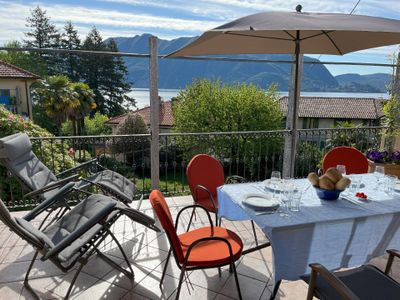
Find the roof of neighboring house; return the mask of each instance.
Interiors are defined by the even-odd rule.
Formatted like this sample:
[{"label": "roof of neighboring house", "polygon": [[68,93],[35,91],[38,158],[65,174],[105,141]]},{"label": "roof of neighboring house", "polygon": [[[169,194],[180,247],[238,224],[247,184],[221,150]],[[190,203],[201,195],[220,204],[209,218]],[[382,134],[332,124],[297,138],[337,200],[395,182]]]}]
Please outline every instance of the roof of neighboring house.
[{"label": "roof of neighboring house", "polygon": [[[164,101],[166,102],[161,102],[160,107],[160,112],[159,114],[160,126],[172,127],[173,123],[172,106],[172,102],[170,101]],[[146,124],[146,125],[150,125],[150,106],[145,107],[131,112],[131,113],[136,114],[140,114]],[[104,123],[111,125],[117,125],[123,122],[124,122],[125,118],[126,118],[127,114],[122,115],[111,118],[107,121]]]},{"label": "roof of neighboring house", "polygon": [[[372,98],[361,98],[339,97],[301,97],[299,104],[299,118],[318,118],[341,119],[378,119],[383,116],[382,109],[382,105],[386,100],[379,98],[378,99]],[[288,96],[280,98],[280,104],[282,112],[286,115],[287,114]]]},{"label": "roof of neighboring house", "polygon": [[28,71],[13,65],[0,60],[0,78],[19,78],[34,79],[38,79],[41,77],[37,75]]}]

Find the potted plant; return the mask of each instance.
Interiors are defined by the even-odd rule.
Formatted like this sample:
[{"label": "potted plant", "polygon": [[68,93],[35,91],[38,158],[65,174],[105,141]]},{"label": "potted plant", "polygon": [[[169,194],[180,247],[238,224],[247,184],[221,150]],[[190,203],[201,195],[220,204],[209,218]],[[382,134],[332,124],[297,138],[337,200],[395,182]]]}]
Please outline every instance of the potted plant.
[{"label": "potted plant", "polygon": [[400,151],[396,151],[395,146],[396,138],[399,134],[400,118],[400,100],[399,96],[393,95],[385,104],[383,108],[384,117],[383,120],[383,124],[385,127],[382,133],[382,138],[381,145],[379,150],[374,149],[370,149],[366,154],[369,161],[369,171],[374,172],[377,165],[385,166],[385,174],[395,175],[400,177]]}]

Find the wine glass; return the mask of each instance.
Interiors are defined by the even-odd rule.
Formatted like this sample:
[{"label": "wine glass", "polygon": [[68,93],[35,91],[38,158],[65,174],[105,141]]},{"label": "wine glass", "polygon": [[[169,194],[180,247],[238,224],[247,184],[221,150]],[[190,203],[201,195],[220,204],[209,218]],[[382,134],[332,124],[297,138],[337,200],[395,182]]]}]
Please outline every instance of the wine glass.
[{"label": "wine glass", "polygon": [[344,165],[337,165],[336,168],[340,174],[345,175],[346,175],[346,166]]},{"label": "wine glass", "polygon": [[271,179],[270,179],[272,187],[273,187],[274,191],[274,198],[277,191],[279,183],[281,180],[281,172],[279,171],[272,171],[271,175]]},{"label": "wine glass", "polygon": [[379,189],[381,186],[384,180],[383,181],[385,174],[385,170],[384,166],[376,166],[375,168],[374,175],[376,176],[377,182],[377,188]]}]

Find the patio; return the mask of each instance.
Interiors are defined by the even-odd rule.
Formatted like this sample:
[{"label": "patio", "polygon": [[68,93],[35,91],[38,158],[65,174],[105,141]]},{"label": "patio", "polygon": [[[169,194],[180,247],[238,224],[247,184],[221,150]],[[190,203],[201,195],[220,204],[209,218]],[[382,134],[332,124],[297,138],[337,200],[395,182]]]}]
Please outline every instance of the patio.
[{"label": "patio", "polygon": [[[138,225],[123,217],[114,225],[113,230],[130,258],[135,274],[134,283],[100,259],[94,256],[83,269],[76,282],[71,298],[76,299],[173,299],[178,283],[179,271],[174,262],[168,268],[163,291],[159,289],[159,282],[169,246],[164,233],[157,233]],[[23,286],[23,281],[25,273],[34,252],[32,247],[12,233],[2,224],[0,224],[0,291],[2,299],[33,299],[31,295]],[[241,258],[237,265],[242,293],[244,299],[269,299],[273,284],[272,275],[272,258],[271,247],[245,255]],[[231,299],[236,297],[236,290],[233,276],[229,272],[227,268],[223,268],[222,276],[218,277],[217,269],[199,270],[189,273],[190,283],[183,283],[181,294],[181,299]],[[50,263],[42,262],[38,259],[33,267],[31,284],[40,294],[43,299],[58,299],[65,294],[74,271],[64,274]],[[300,280],[295,282],[283,281],[276,299],[305,299],[307,292],[307,285]],[[230,222],[225,220],[222,225],[240,234],[246,248],[252,246],[254,242],[250,222]],[[167,198],[174,218],[181,207],[192,203],[191,196]],[[107,254],[118,258],[119,253],[112,242],[106,241],[103,246]],[[400,261],[395,261],[391,274],[396,280],[400,280]],[[199,212],[193,226],[198,227],[208,223],[204,215]],[[153,217],[153,211],[148,201],[143,201],[142,210]],[[386,257],[380,257],[371,262],[383,269],[386,262]],[[181,231],[189,219],[189,212],[182,216]],[[262,232],[258,229],[258,236],[261,243],[264,236]],[[13,215],[23,215],[25,212],[14,212]]]}]

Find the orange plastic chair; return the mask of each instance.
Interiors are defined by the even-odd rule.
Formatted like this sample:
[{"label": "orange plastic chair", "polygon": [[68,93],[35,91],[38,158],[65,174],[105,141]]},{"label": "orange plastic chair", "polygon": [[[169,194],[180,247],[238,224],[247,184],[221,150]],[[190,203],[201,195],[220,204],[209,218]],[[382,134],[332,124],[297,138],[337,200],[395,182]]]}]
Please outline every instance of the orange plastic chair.
[{"label": "orange plastic chair", "polygon": [[324,174],[329,167],[335,167],[338,165],[346,165],[346,174],[360,174],[368,172],[368,161],[364,154],[355,148],[344,146],[334,148],[328,152],[326,154],[323,159],[322,167]]},{"label": "orange plastic chair", "polygon": [[[185,207],[178,212],[174,225],[171,213],[163,195],[159,190],[153,190],[150,195],[150,201],[153,208],[159,219],[161,224],[165,231],[171,247],[169,251],[160,282],[161,289],[170,257],[173,252],[175,261],[181,271],[176,295],[176,299],[179,299],[180,292],[183,279],[185,272],[193,270],[219,267],[229,265],[233,269],[239,298],[242,299],[240,289],[235,263],[240,257],[243,249],[243,244],[241,239],[236,233],[221,227],[214,226],[209,213],[205,208],[199,205],[193,205]],[[199,208],[204,210],[207,214],[210,223],[210,227],[203,227],[177,235],[177,229],[180,215],[184,211],[191,208]]]}]

